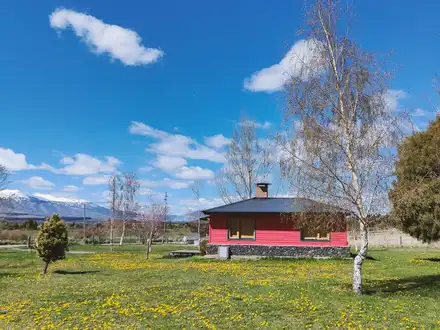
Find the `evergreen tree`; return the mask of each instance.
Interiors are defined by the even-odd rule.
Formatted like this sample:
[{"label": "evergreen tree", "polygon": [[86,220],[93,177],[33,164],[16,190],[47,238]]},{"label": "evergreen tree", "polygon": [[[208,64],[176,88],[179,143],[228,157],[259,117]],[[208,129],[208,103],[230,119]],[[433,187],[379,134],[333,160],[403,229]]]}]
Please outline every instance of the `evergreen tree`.
[{"label": "evergreen tree", "polygon": [[56,214],[54,214],[43,223],[38,234],[36,244],[36,248],[40,257],[44,262],[43,274],[46,274],[49,263],[57,261],[65,258],[65,252],[67,251],[68,241],[67,227],[63,220]]},{"label": "evergreen tree", "polygon": [[392,218],[396,225],[409,235],[425,242],[436,241],[440,239],[440,116],[437,116],[436,120],[432,121],[426,131],[417,133],[407,138],[400,146],[398,150],[399,158],[396,164],[395,174],[397,178],[390,192],[390,198],[393,207],[392,214]]}]

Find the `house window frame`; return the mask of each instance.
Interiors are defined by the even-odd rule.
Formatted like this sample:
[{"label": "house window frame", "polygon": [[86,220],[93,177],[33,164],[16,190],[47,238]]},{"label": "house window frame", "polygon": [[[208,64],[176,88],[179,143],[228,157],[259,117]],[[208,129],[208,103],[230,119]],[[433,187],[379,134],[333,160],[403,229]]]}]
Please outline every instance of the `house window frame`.
[{"label": "house window frame", "polygon": [[[252,241],[256,240],[256,220],[253,218],[235,217],[231,217],[233,218],[228,218],[227,223],[227,238],[228,240],[237,241]],[[253,221],[254,233],[252,238],[248,237],[249,238],[241,238],[241,221],[244,220],[251,220]],[[239,236],[240,237],[236,238],[230,236],[230,230],[231,224],[230,226],[231,221],[238,221],[239,225]]]},{"label": "house window frame", "polygon": [[304,238],[304,236],[303,232],[305,229],[306,228],[301,228],[300,231],[300,240],[303,242],[331,242],[332,233],[330,230],[328,233],[328,238],[323,239],[313,238]]}]

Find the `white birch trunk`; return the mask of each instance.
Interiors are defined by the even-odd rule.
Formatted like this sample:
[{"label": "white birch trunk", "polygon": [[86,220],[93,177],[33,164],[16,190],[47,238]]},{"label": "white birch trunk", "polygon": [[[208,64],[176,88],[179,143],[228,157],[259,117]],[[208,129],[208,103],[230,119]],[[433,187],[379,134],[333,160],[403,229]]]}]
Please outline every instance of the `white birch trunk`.
[{"label": "white birch trunk", "polygon": [[123,244],[124,239],[125,235],[125,220],[123,220],[122,225],[122,230],[121,234],[120,241],[119,245],[122,246]]},{"label": "white birch trunk", "polygon": [[112,217],[110,224],[110,246],[112,252],[113,250],[113,219]]},{"label": "white birch trunk", "polygon": [[358,294],[362,294],[362,267],[363,263],[367,256],[368,246],[368,228],[361,221],[360,226],[360,247],[359,252],[355,258],[354,261],[353,284],[353,291]]}]

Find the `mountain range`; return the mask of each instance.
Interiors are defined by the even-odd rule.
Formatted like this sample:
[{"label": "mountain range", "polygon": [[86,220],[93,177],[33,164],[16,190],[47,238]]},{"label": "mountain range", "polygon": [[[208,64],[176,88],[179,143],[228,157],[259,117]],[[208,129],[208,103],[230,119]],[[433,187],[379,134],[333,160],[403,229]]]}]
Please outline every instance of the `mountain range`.
[{"label": "mountain range", "polygon": [[[85,215],[87,219],[91,219],[99,221],[109,219],[111,215],[111,210],[107,207],[79,199],[73,199],[61,197],[57,197],[47,194],[41,194],[27,195],[18,190],[4,190],[0,192],[0,218],[8,220],[26,220],[32,218],[40,220],[55,213],[60,215],[63,219],[73,221],[83,219],[85,204]],[[185,221],[186,216],[176,215],[168,215],[168,221],[175,222]]]},{"label": "mountain range", "polygon": [[26,195],[18,190],[2,190],[0,194],[2,201],[0,204],[0,213],[6,215],[2,217],[18,219],[33,217],[44,217],[56,213],[65,218],[82,218],[84,211],[84,204],[86,207],[86,217],[94,219],[108,219],[111,213],[108,208],[94,203],[90,203],[84,200],[78,200],[60,197],[56,197],[44,194]]}]

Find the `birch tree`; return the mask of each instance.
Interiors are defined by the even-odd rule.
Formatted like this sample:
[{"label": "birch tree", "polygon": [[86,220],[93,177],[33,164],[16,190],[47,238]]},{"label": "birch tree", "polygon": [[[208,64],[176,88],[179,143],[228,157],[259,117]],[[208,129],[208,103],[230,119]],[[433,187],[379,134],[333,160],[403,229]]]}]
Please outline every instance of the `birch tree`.
[{"label": "birch tree", "polygon": [[307,12],[306,27],[302,31],[307,41],[307,57],[296,56],[292,58],[297,68],[290,76],[286,86],[286,104],[284,115],[287,131],[278,136],[282,144],[284,168],[299,195],[335,205],[348,211],[359,226],[360,238],[360,250],[354,260],[353,281],[353,292],[362,293],[362,265],[367,256],[368,246],[368,228],[371,215],[383,213],[388,206],[387,192],[391,184],[392,164],[395,157],[395,147],[403,134],[402,125],[404,118],[400,113],[391,109],[387,100],[388,83],[390,76],[376,55],[362,51],[354,40],[349,38],[350,12],[342,10],[337,1],[319,0]]},{"label": "birch tree", "polygon": [[225,165],[221,171],[217,174],[216,183],[219,194],[225,203],[230,203],[237,199],[244,200],[254,197],[254,193],[255,183],[259,180],[267,180],[274,164],[269,156],[269,149],[257,138],[255,122],[247,119],[242,119],[235,126],[233,132],[231,142],[228,146],[225,153],[226,161]]},{"label": "birch tree", "polygon": [[[9,176],[9,171],[4,165],[0,164],[0,192],[6,189],[9,182],[8,180]],[[0,207],[5,208],[3,207],[7,207],[7,203],[9,198],[5,196],[1,195],[0,196]]]},{"label": "birch tree", "polygon": [[122,227],[120,239],[120,245],[122,245],[125,237],[126,222],[131,219],[135,218],[137,213],[138,208],[138,204],[136,200],[136,197],[140,187],[140,182],[137,177],[136,173],[124,173],[120,179],[119,192],[117,195],[120,199],[119,204],[121,208],[120,213],[119,211],[122,223]]},{"label": "birch tree", "polygon": [[195,180],[191,186],[191,189],[195,198],[196,198],[197,204],[197,229],[199,242],[199,244],[201,239],[200,226],[200,193],[202,186],[202,182],[201,184],[200,180]]},{"label": "birch tree", "polygon": [[115,218],[118,214],[120,209],[121,197],[119,192],[120,192],[121,181],[119,175],[112,175],[109,179],[108,187],[109,193],[109,206],[111,210],[110,229],[110,248],[112,252],[113,250],[114,227]]},{"label": "birch tree", "polygon": [[0,191],[1,191],[7,188],[9,175],[9,171],[5,166],[0,164]]}]

